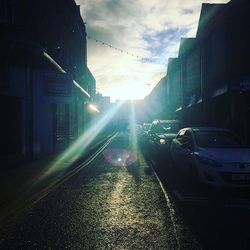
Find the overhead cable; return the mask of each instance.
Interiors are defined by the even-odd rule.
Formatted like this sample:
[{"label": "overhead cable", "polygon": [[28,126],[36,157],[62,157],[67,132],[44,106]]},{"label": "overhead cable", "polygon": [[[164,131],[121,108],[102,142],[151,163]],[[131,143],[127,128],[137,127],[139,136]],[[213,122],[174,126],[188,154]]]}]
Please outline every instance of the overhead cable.
[{"label": "overhead cable", "polygon": [[102,44],[100,45],[108,47],[110,48],[121,53],[123,53],[136,58],[140,60],[143,63],[147,63],[158,64],[166,66],[167,64],[156,63],[153,59],[139,56],[131,52],[126,51],[126,50],[116,47],[101,40],[95,38],[91,36],[87,35],[87,38],[96,42],[97,43]]}]

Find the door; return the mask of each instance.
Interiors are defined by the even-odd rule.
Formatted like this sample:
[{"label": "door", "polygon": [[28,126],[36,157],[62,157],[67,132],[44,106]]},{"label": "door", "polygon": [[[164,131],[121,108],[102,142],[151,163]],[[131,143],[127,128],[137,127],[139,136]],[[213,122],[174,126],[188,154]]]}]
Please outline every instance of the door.
[{"label": "door", "polygon": [[17,155],[21,154],[22,140],[22,136],[21,131],[22,133],[21,124],[22,124],[21,117],[21,100],[19,97],[5,96],[1,96],[0,99],[0,112],[1,120],[0,124],[1,138],[0,148],[1,152],[1,156],[5,157],[8,156],[13,155]]}]

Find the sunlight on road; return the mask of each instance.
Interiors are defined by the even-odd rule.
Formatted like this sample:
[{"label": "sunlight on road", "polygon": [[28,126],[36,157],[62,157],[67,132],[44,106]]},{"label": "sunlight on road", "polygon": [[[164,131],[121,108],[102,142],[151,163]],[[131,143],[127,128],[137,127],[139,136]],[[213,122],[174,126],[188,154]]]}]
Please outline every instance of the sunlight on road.
[{"label": "sunlight on road", "polygon": [[39,181],[40,181],[58,170],[60,170],[60,174],[63,174],[68,167],[76,160],[83,155],[84,152],[93,141],[110,121],[115,114],[117,113],[121,106],[122,106],[123,102],[120,102],[111,109],[106,113],[102,115],[99,119],[94,121],[91,125],[88,130],[81,135],[77,141],[61,154],[53,164],[49,166],[42,176],[40,177]]},{"label": "sunlight on road", "polygon": [[136,126],[137,122],[135,112],[135,106],[133,101],[131,101],[130,106],[131,110],[130,115],[130,125],[132,141],[132,148],[136,153],[138,150],[138,140],[136,130]]},{"label": "sunlight on road", "polygon": [[[138,232],[141,236],[144,235],[150,234],[151,231],[148,229],[153,226],[155,229],[159,227],[163,227],[159,217],[153,216],[146,216],[144,210],[143,212],[144,207],[140,207],[138,202],[139,201],[135,200],[134,188],[136,185],[134,178],[127,171],[123,171],[118,174],[118,178],[113,191],[110,196],[108,205],[109,207],[107,216],[105,221],[106,227],[117,228],[121,229],[126,230],[133,228],[137,228]],[[146,227],[151,226],[148,228]]]}]

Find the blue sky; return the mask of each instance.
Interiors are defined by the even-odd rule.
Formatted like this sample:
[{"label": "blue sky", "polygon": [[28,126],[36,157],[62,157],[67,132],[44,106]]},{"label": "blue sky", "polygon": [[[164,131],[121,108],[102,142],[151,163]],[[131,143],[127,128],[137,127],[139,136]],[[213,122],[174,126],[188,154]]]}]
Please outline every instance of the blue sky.
[{"label": "blue sky", "polygon": [[[111,96],[111,100],[122,99],[141,99],[146,96],[166,73],[166,70],[168,58],[177,56],[181,37],[194,37],[196,34],[197,26],[202,2],[211,3],[226,3],[230,0],[213,0],[209,1],[195,0],[107,0],[75,0],[77,4],[81,4],[81,14],[85,23],[86,21],[87,34],[97,39],[135,55],[133,56],[118,51],[103,45],[92,40],[88,40],[88,66],[93,74],[97,82],[97,90],[104,95]],[[148,60],[143,61],[139,58],[147,58]]]}]

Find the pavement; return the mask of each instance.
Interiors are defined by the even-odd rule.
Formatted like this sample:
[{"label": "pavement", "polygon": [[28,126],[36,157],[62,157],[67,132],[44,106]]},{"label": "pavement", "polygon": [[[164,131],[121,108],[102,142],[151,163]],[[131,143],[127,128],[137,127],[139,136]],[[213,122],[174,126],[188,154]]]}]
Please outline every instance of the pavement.
[{"label": "pavement", "polygon": [[45,188],[52,183],[56,183],[62,179],[68,171],[73,169],[78,164],[86,158],[103,144],[111,137],[111,134],[101,135],[94,140],[86,150],[76,157],[65,157],[64,153],[51,154],[28,162],[22,161],[2,162],[0,170],[0,223],[3,219],[3,214],[5,217],[6,211],[9,212],[10,208],[16,210],[21,209],[20,205],[24,206],[25,200],[27,200],[34,194]]}]

